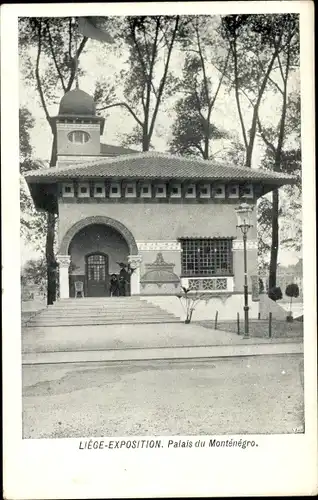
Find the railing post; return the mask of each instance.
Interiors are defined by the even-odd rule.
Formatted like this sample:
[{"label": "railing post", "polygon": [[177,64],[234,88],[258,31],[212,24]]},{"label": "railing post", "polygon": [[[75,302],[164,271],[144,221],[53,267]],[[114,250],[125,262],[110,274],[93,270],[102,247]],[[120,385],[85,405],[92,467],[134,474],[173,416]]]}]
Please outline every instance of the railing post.
[{"label": "railing post", "polygon": [[272,312],[269,312],[269,338],[273,337],[272,336]]},{"label": "railing post", "polygon": [[218,311],[216,311],[215,320],[215,329],[217,329],[218,314]]},{"label": "railing post", "polygon": [[237,334],[240,335],[240,317],[238,312],[237,315]]}]

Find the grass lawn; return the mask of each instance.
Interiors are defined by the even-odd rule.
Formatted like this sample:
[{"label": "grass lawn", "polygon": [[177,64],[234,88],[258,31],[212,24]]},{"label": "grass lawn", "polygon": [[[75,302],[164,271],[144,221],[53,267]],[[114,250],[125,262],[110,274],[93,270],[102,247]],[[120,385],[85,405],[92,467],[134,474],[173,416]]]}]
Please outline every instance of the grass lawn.
[{"label": "grass lawn", "polygon": [[[288,322],[280,320],[272,320],[272,338],[291,338],[295,337],[299,338],[303,338],[303,323],[299,321]],[[268,320],[249,320],[249,333],[251,337],[269,337]],[[217,329],[229,332],[237,333],[237,320],[228,321],[222,321],[218,322]],[[215,328],[214,321],[200,321],[201,325],[208,328]],[[244,334],[244,321],[240,320],[240,334]]]}]

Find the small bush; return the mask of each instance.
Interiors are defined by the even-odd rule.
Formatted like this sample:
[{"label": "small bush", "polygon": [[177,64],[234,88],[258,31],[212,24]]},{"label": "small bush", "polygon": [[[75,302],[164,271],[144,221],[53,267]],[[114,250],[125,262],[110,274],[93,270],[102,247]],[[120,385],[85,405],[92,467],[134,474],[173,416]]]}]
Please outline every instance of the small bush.
[{"label": "small bush", "polygon": [[290,308],[289,315],[291,318],[292,314],[292,300],[293,298],[297,298],[299,295],[299,288],[297,284],[293,283],[288,285],[287,286],[285,292],[286,296],[290,297]]},{"label": "small bush", "polygon": [[268,297],[272,300],[276,302],[278,300],[282,299],[283,297],[282,292],[280,287],[274,287],[270,289],[268,293]]}]

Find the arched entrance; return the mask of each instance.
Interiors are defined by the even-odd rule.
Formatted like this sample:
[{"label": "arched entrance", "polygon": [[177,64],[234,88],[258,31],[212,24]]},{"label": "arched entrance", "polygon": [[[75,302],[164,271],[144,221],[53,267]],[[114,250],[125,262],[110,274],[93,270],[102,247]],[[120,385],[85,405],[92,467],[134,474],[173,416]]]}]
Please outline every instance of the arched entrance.
[{"label": "arched entrance", "polygon": [[68,255],[69,246],[72,240],[76,234],[82,229],[88,226],[96,224],[108,226],[114,229],[120,233],[126,241],[129,247],[130,255],[138,255],[138,248],[135,240],[132,234],[123,224],[116,220],[109,217],[103,216],[92,216],[81,220],[76,223],[67,231],[62,240],[60,246],[59,253],[62,255]]},{"label": "arched entrance", "polygon": [[[80,281],[84,284],[84,297],[101,297],[110,295],[110,279],[112,274],[119,275],[123,263],[127,266],[132,262],[138,262],[138,249],[134,238],[128,229],[118,221],[107,217],[98,216],[84,219],[74,224],[64,236],[60,246],[60,262],[64,263],[68,260],[69,266],[67,293],[64,283],[64,296],[75,297],[75,282]],[[132,294],[139,294],[139,269],[133,275]],[[128,283],[124,293],[129,296],[131,288]],[[60,276],[63,274],[60,267]],[[64,282],[66,277],[64,271]]]}]

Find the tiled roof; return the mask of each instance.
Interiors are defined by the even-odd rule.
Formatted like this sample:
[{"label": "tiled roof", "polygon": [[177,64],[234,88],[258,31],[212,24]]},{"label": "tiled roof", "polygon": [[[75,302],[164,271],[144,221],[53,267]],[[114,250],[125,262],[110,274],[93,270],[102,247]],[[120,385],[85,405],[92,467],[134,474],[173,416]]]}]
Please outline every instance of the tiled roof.
[{"label": "tiled roof", "polygon": [[29,172],[25,179],[30,183],[56,181],[66,179],[150,179],[159,179],[166,180],[181,179],[211,181],[219,180],[224,181],[256,181],[267,182],[282,185],[294,182],[294,178],[285,174],[256,169],[232,166],[227,166],[211,161],[207,161],[195,158],[188,158],[156,152],[145,152],[133,154],[123,155],[113,158],[100,158],[93,161],[66,167],[57,167]]},{"label": "tiled roof", "polygon": [[138,153],[138,151],[120,146],[118,146],[100,143],[100,154],[103,155],[116,156],[130,154],[134,154]]}]

